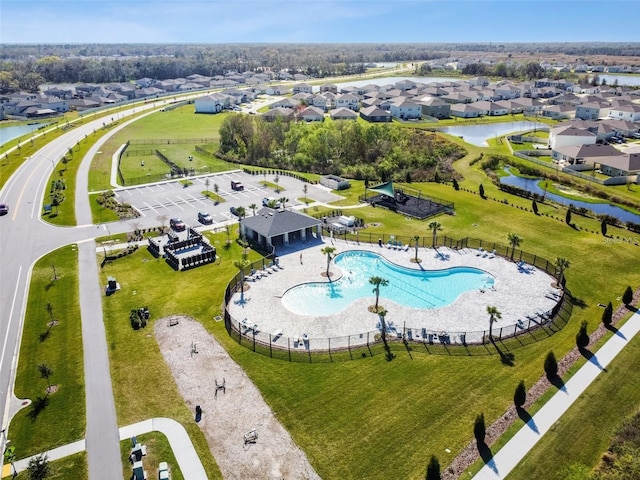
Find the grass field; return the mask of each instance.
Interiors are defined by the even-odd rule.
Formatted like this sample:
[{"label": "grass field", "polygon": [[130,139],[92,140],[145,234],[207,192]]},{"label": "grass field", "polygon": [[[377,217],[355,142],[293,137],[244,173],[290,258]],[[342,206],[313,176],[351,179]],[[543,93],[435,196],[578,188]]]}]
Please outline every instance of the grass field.
[{"label": "grass field", "polygon": [[[413,358],[400,354],[390,363],[381,355],[357,361],[332,364],[292,364],[263,357],[237,344],[229,338],[222,325],[210,319],[221,310],[223,285],[236,272],[226,259],[222,264],[180,273],[173,272],[143,251],[107,267],[102,274],[112,275],[129,285],[135,285],[137,303],[148,305],[156,318],[168,313],[184,313],[201,320],[252,378],[296,442],[302,446],[322,478],[420,478],[429,457],[434,452],[444,466],[470,441],[474,416],[482,411],[489,422],[501,414],[512,401],[513,389],[521,378],[530,386],[541,374],[544,356],[551,349],[560,357],[574,346],[577,326],[582,319],[588,320],[592,330],[599,321],[601,312],[595,304],[614,300],[628,284],[639,285],[640,274],[632,267],[639,248],[624,244],[613,248],[605,244],[602,236],[570,228],[559,220],[534,214],[498,201],[480,199],[478,195],[442,185],[425,184],[419,187],[427,193],[456,202],[457,215],[437,217],[443,228],[442,233],[460,237],[466,235],[506,243],[507,232],[516,232],[524,238],[523,248],[551,259],[561,255],[573,262],[566,274],[569,287],[579,300],[573,319],[562,331],[547,340],[514,351],[516,363],[512,368],[501,364],[498,356],[448,357],[414,351]],[[125,313],[131,305],[104,305],[109,325],[118,321],[122,327],[107,326],[114,364],[114,384],[122,423],[131,423],[149,415],[186,416],[177,393],[171,393],[172,401],[165,406],[155,400],[131,397],[132,379],[119,371],[126,366],[127,352],[134,348],[146,365],[156,366],[147,370],[150,382],[162,382],[164,391],[176,390],[167,379],[169,374],[153,341],[147,341],[143,333],[130,331]],[[425,222],[411,220],[384,210],[367,207],[350,213],[382,223],[373,232],[429,235]],[[591,275],[594,270],[604,272],[615,263],[617,275]],[[161,287],[155,279],[169,275],[168,287]],[[201,288],[207,288],[206,302],[197,294]],[[597,227],[584,218],[584,227]]]},{"label": "grass field", "polygon": [[[149,475],[150,480],[158,478],[158,466],[160,462],[167,462],[171,473],[171,480],[185,480],[175,458],[174,453],[169,444],[168,440],[164,434],[156,431],[141,435],[136,437],[138,443],[147,447],[147,455],[142,458],[144,469]],[[123,478],[130,478],[132,473],[132,465],[129,460],[132,446],[132,441],[128,439],[120,442],[120,447],[123,466]]]},{"label": "grass field", "polygon": [[[46,478],[49,480],[63,480],[87,478],[88,470],[87,457],[86,452],[82,452],[64,458],[59,460],[49,461],[50,473]],[[16,476],[14,480],[30,480],[28,472],[25,470]]]},{"label": "grass field", "polygon": [[[46,398],[49,403],[36,414],[32,406],[19,412],[11,422],[10,430],[12,443],[16,448],[16,458],[23,458],[85,437],[85,400],[82,339],[78,294],[77,253],[74,246],[66,246],[43,257],[34,265],[23,330],[15,388],[17,398]],[[49,379],[51,384],[58,387],[57,392],[46,395],[47,380],[40,377],[38,367],[41,363],[48,365],[53,372]],[[52,317],[59,322],[53,326],[47,326]],[[49,303],[52,307],[51,315],[46,307]],[[54,269],[58,278],[53,281]]]}]

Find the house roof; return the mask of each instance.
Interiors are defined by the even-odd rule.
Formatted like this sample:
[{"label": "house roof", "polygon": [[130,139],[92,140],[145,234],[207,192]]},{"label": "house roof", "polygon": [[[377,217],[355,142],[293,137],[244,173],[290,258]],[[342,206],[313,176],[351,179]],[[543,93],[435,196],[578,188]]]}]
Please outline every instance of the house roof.
[{"label": "house roof", "polygon": [[352,110],[344,107],[340,107],[334,110],[331,110],[330,114],[331,118],[342,118],[353,119],[357,118],[358,114]]},{"label": "house roof", "polygon": [[572,126],[559,126],[552,129],[551,133],[557,136],[575,136],[592,137],[597,135],[590,131],[585,129]]},{"label": "house roof", "polygon": [[375,106],[369,106],[371,107],[366,107],[360,110],[361,114],[362,114],[368,117],[390,117],[391,115],[390,113],[379,108]]},{"label": "house roof", "polygon": [[254,231],[265,237],[269,238],[291,232],[319,226],[322,221],[300,212],[289,210],[278,210],[265,207],[260,210],[254,216],[248,217],[242,220],[243,227]]},{"label": "house roof", "polygon": [[576,145],[560,147],[554,150],[571,158],[586,158],[609,157],[621,156],[625,155],[611,145],[595,144],[591,144],[589,145]]},{"label": "house roof", "polygon": [[624,154],[619,156],[613,157],[609,157],[600,161],[601,165],[605,165],[614,168],[628,172],[640,172],[640,153],[633,153],[629,154]]}]

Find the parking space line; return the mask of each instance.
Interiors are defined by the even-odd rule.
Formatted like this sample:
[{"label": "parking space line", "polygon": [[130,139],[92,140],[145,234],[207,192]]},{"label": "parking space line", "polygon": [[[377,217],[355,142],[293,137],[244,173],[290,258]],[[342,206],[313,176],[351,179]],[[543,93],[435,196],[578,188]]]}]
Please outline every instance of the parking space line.
[{"label": "parking space line", "polygon": [[184,207],[183,209],[180,205],[177,204],[179,203],[174,202],[168,198],[165,198],[169,201],[168,202],[176,206],[182,210],[184,211]]},{"label": "parking space line", "polygon": [[195,201],[198,202],[204,206],[207,206],[207,204],[199,199],[200,198],[193,197],[192,195],[188,195]]},{"label": "parking space line", "polygon": [[[187,200],[183,198],[180,196],[176,195],[183,203],[188,204],[192,202],[191,200]],[[192,196],[191,198],[193,198]]]},{"label": "parking space line", "polygon": [[157,214],[159,213],[159,212],[146,202],[143,202],[148,208],[152,210]]}]

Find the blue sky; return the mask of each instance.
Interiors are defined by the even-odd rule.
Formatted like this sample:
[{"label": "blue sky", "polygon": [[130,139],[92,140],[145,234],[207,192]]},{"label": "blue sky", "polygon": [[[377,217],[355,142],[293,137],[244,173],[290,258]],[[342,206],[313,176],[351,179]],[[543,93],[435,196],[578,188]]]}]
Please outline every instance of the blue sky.
[{"label": "blue sky", "polygon": [[285,1],[217,0],[200,1],[180,0],[166,1],[143,0],[0,0],[0,43],[273,43],[292,42],[307,43],[362,42],[366,43],[469,42],[640,42],[640,0],[596,1],[587,0],[491,1],[484,0],[450,1],[412,0],[289,0]]}]

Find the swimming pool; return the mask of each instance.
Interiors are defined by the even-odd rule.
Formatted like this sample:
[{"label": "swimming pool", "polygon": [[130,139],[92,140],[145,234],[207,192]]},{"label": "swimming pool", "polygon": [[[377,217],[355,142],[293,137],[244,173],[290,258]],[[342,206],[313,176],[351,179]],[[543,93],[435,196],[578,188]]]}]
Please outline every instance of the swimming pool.
[{"label": "swimming pool", "polygon": [[374,286],[368,282],[371,277],[376,276],[388,280],[389,285],[380,287],[380,301],[387,299],[403,305],[419,309],[430,309],[442,307],[453,303],[463,292],[491,288],[495,281],[494,277],[485,271],[470,267],[457,267],[440,270],[424,270],[407,268],[389,262],[382,256],[372,252],[358,250],[340,253],[335,258],[333,263],[343,271],[343,277],[333,282],[316,282],[301,284],[287,290],[282,297],[282,303],[289,310],[299,315],[322,316],[335,314],[345,309],[355,300],[369,297],[375,300]]}]

